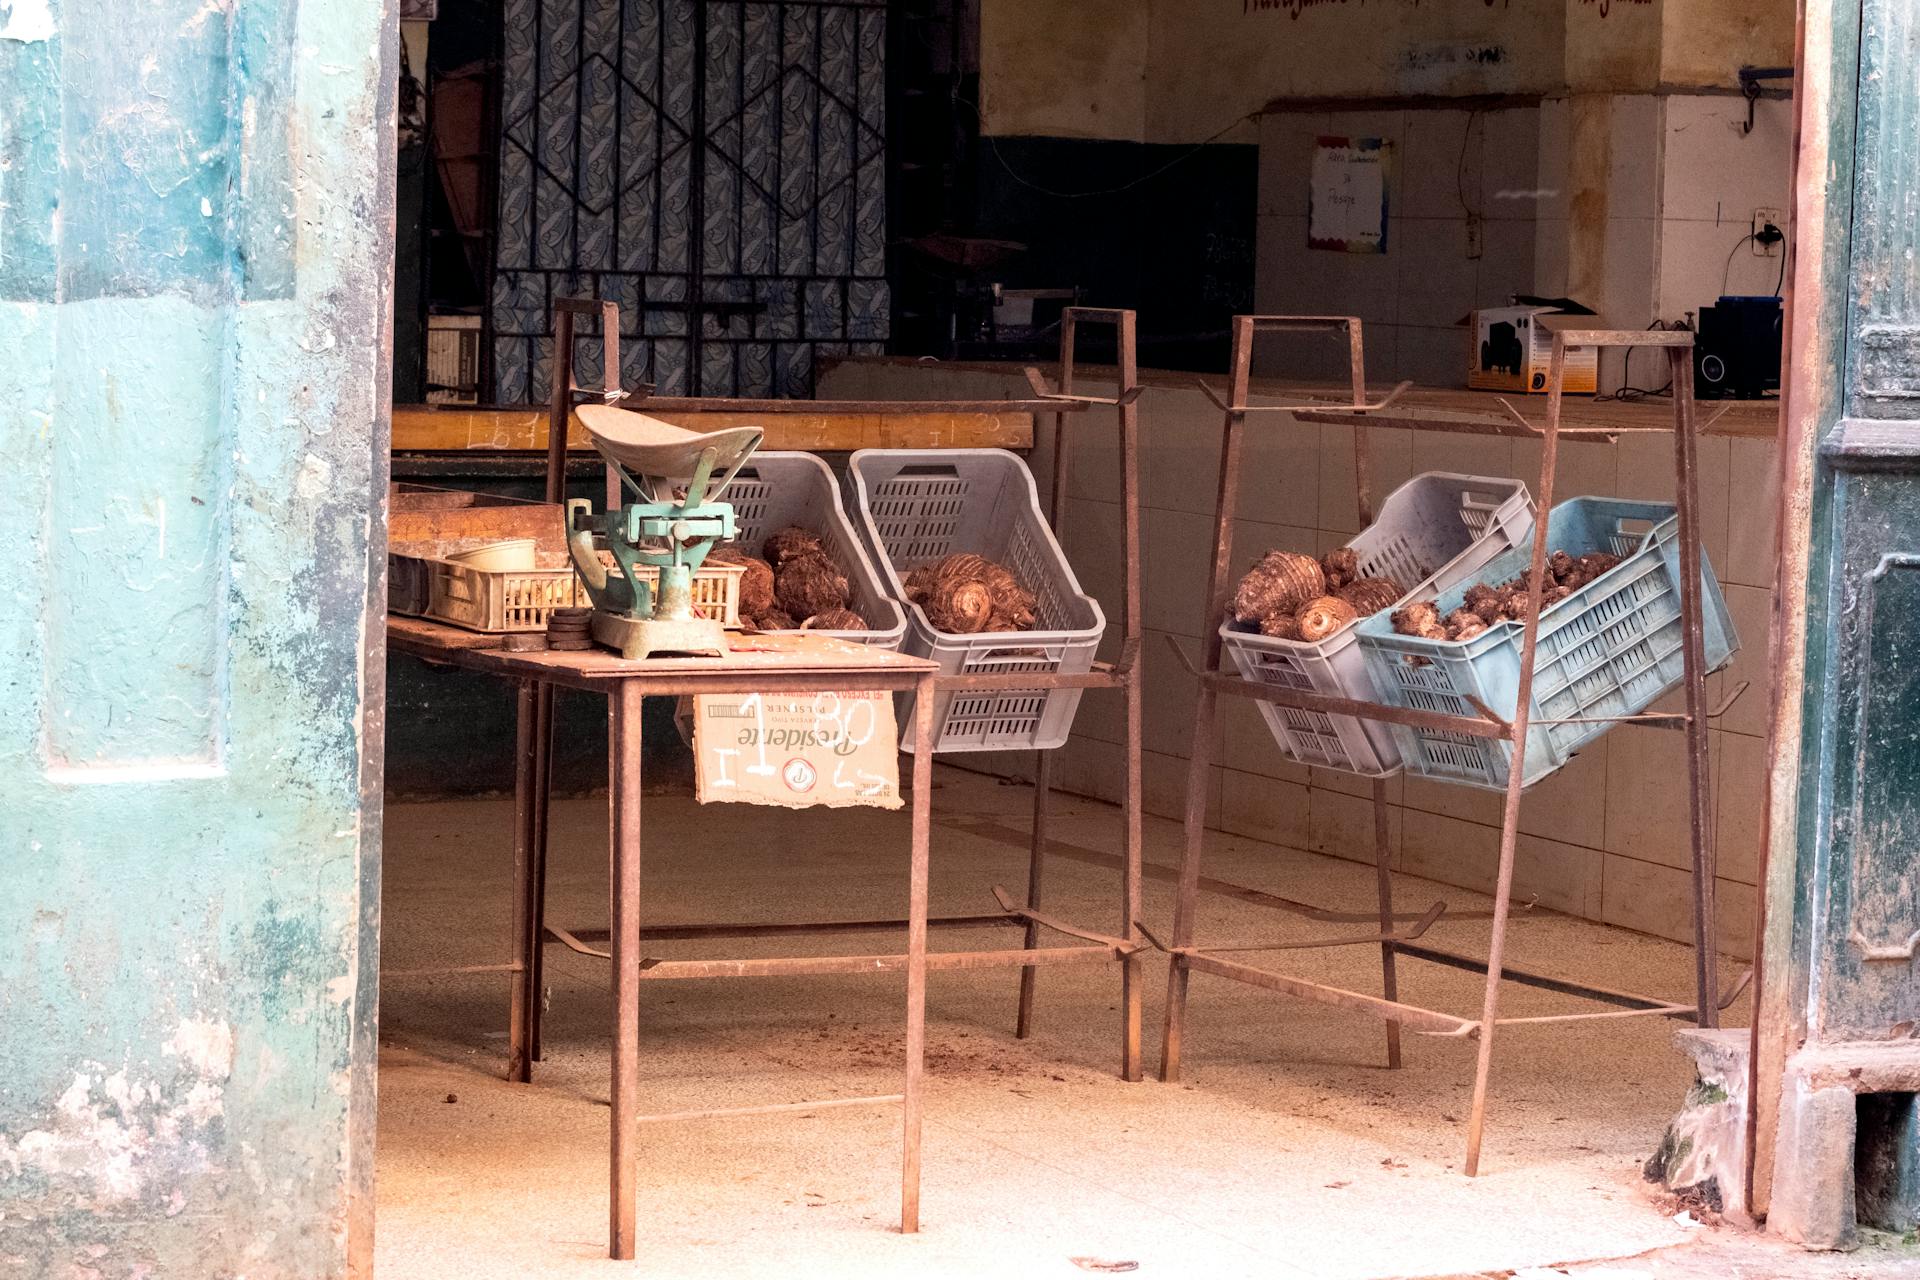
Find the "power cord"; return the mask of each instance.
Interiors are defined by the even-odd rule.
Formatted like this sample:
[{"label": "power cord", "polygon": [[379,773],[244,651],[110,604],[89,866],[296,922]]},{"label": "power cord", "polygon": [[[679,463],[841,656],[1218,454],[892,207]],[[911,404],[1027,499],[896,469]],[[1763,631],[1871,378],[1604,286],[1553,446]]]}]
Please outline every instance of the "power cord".
[{"label": "power cord", "polygon": [[[1671,380],[1664,386],[1658,389],[1642,388],[1631,384],[1631,358],[1637,348],[1623,348],[1622,386],[1613,393],[1595,395],[1596,402],[1612,401],[1628,403],[1669,395],[1672,388]],[[1656,319],[1647,326],[1648,331],[1676,330],[1688,327],[1682,322],[1668,322]]]},{"label": "power cord", "polygon": [[[1764,224],[1760,232],[1751,232],[1741,238],[1729,252],[1723,270],[1722,295],[1727,295],[1732,262],[1743,246],[1756,241],[1765,247],[1783,243],[1786,237],[1779,227],[1770,222]],[[1779,296],[1783,285],[1786,254],[1784,246],[1782,250],[1779,278],[1773,296]]]}]

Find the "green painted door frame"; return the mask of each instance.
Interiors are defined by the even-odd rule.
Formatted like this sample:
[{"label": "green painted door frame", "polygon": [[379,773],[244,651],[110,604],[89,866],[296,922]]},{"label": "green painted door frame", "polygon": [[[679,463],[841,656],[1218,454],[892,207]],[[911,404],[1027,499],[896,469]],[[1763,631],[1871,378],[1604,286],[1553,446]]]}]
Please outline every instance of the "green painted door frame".
[{"label": "green painted door frame", "polygon": [[384,0],[8,0],[0,5],[0,724],[0,1275],[332,1277],[370,1272],[379,870],[395,18]]},{"label": "green painted door frame", "polygon": [[[1760,998],[1753,1041],[1752,1206],[1763,1214],[1798,1150],[1782,1130],[1782,1098],[1807,1089],[1809,1059],[1863,1047],[1898,1057],[1920,1017],[1920,852],[1920,646],[1920,513],[1920,125],[1920,94],[1913,71],[1920,48],[1920,4],[1913,0],[1803,0],[1800,39],[1793,284],[1789,307],[1787,402],[1783,414],[1780,570],[1772,634],[1773,701]],[[1851,1102],[1838,1098],[1845,1125],[1853,1125]]]}]

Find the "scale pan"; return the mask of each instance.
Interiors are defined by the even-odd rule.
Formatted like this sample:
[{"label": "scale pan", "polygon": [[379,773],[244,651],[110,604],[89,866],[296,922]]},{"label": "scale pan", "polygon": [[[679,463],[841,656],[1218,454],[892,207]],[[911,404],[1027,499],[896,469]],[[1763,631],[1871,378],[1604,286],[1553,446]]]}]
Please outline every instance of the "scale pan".
[{"label": "scale pan", "polygon": [[690,431],[641,413],[610,406],[581,405],[576,412],[600,454],[636,475],[677,483],[690,480],[704,451],[710,448],[716,452],[712,472],[716,477],[728,475],[756,449],[764,436],[761,427],[738,427],[703,433]]}]

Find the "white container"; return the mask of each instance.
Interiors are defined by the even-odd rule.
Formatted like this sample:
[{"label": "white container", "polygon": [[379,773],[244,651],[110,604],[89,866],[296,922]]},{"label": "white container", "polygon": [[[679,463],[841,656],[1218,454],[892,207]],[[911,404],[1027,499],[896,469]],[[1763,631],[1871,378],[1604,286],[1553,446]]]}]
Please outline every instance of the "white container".
[{"label": "white container", "polygon": [[475,570],[488,573],[519,573],[530,572],[536,568],[536,541],[530,537],[492,542],[466,550],[451,553],[444,558]]},{"label": "white container", "polygon": [[[1534,525],[1534,506],[1523,481],[1428,472],[1411,479],[1387,496],[1374,523],[1347,544],[1358,554],[1360,574],[1415,584],[1389,610],[1408,600],[1429,599],[1470,578],[1493,559],[1528,538]],[[1368,702],[1381,701],[1361,647],[1357,621],[1320,642],[1279,639],[1244,629],[1229,617],[1219,627],[1223,648],[1243,678],[1260,683]],[[1375,777],[1389,776],[1401,767],[1401,755],[1391,726],[1353,716],[1333,715],[1261,702],[1258,706],[1284,756],[1294,762]]]},{"label": "white container", "polygon": [[737,529],[735,545],[755,554],[768,535],[790,525],[819,532],[829,557],[848,574],[852,606],[870,625],[865,631],[815,631],[847,641],[897,651],[906,631],[905,614],[876,569],[842,503],[835,477],[826,464],[809,452],[756,452],[736,475],[723,496],[734,507]]},{"label": "white container", "polygon": [[[863,450],[853,453],[849,468],[855,519],[893,598],[902,604],[908,622],[902,652],[937,660],[942,674],[1083,674],[1090,671],[1106,623],[1098,602],[1084,592],[1044,517],[1030,472],[1020,458],[1005,450]],[[1066,743],[1081,690],[1036,688],[983,692],[945,691],[936,696],[933,740],[935,752],[1050,749]],[[973,552],[1005,565],[1036,598],[1035,628],[1011,633],[961,634],[937,630],[920,607],[906,600],[904,577],[914,567],[959,552]],[[904,748],[910,748],[911,695],[902,695],[899,711]]]}]

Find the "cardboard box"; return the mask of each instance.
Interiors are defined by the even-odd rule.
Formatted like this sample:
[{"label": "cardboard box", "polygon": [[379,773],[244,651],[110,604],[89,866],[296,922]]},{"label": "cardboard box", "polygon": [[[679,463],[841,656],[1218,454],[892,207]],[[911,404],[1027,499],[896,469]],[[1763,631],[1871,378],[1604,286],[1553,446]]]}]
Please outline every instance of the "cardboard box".
[{"label": "cardboard box", "polygon": [[[1468,318],[1467,384],[1470,388],[1545,393],[1554,334],[1559,330],[1594,328],[1597,319],[1589,314],[1567,314],[1549,306],[1511,306],[1476,310]],[[1567,353],[1563,391],[1575,394],[1593,394],[1597,391],[1599,348],[1570,348]]]}]

